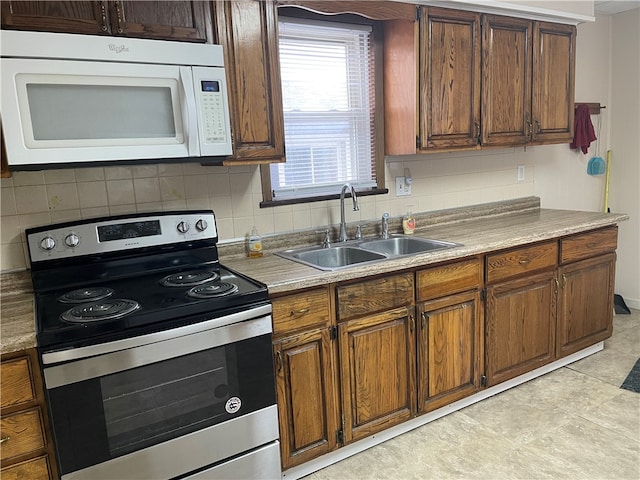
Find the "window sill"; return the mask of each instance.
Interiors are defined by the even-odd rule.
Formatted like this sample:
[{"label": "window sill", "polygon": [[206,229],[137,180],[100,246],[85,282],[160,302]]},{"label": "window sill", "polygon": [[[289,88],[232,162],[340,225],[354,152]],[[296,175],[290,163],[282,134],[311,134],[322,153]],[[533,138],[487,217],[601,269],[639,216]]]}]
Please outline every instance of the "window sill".
[{"label": "window sill", "polygon": [[[307,203],[330,200],[336,199],[340,199],[340,194],[333,194],[330,195],[294,198],[282,200],[263,201],[259,203],[260,208],[266,208],[287,205]],[[356,191],[358,197],[387,194],[389,190],[385,188],[375,188],[370,190]]]}]

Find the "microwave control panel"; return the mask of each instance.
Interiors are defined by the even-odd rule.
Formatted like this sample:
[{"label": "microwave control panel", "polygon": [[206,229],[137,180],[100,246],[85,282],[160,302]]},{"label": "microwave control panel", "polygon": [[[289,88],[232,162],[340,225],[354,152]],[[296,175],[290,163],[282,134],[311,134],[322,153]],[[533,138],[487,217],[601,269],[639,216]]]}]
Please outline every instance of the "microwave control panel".
[{"label": "microwave control panel", "polygon": [[204,156],[211,155],[228,155],[232,154],[230,121],[225,70],[219,67],[197,67],[192,67],[194,92],[196,97],[197,109],[199,113],[198,126],[200,141],[200,154]]},{"label": "microwave control panel", "polygon": [[226,141],[226,135],[223,92],[221,88],[221,82],[217,80],[200,80],[201,89],[200,94],[202,118],[202,122],[204,137],[203,139],[204,143],[222,143]]}]

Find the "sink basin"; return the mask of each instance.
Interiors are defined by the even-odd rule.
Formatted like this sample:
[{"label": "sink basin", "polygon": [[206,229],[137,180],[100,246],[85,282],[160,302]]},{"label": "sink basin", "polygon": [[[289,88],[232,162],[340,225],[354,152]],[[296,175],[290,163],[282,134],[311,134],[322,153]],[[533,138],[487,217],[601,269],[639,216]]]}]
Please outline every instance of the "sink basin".
[{"label": "sink basin", "polygon": [[333,270],[361,263],[380,260],[387,257],[383,254],[365,250],[351,246],[336,246],[329,248],[324,248],[318,247],[310,249],[279,252],[278,255],[324,270]]},{"label": "sink basin", "polygon": [[403,236],[393,236],[387,239],[382,239],[367,241],[360,244],[360,248],[370,251],[376,252],[391,256],[395,256],[416,254],[458,246],[461,245],[456,243],[437,240]]},{"label": "sink basin", "polygon": [[323,270],[335,270],[359,264],[377,262],[395,257],[412,255],[460,246],[462,245],[452,242],[399,235],[394,235],[387,239],[355,240],[325,248],[319,246],[281,251],[275,254],[284,258]]}]

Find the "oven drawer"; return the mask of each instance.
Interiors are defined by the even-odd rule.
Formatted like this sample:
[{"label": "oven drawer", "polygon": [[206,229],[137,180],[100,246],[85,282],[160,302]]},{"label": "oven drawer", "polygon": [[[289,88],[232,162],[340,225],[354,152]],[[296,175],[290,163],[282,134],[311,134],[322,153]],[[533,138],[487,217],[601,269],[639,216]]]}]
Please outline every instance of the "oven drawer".
[{"label": "oven drawer", "polygon": [[277,441],[235,458],[229,461],[184,478],[190,480],[271,480],[281,478],[279,443]]},{"label": "oven drawer", "polygon": [[4,462],[12,459],[17,456],[26,455],[35,452],[44,448],[46,444],[41,414],[39,408],[34,408],[5,416],[0,419],[0,437],[3,441],[0,453],[0,459]]}]

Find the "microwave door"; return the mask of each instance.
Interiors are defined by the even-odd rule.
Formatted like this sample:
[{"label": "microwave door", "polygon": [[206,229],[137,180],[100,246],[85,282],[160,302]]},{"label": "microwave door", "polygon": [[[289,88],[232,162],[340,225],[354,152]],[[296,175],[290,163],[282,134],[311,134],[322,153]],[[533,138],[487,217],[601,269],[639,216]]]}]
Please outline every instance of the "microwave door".
[{"label": "microwave door", "polygon": [[12,166],[32,167],[64,163],[186,157],[190,156],[186,139],[183,115],[185,94],[182,90],[179,66],[147,65],[31,59],[19,59],[3,58],[2,79],[2,115],[5,132],[8,163]]}]

